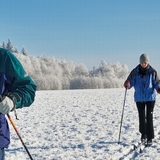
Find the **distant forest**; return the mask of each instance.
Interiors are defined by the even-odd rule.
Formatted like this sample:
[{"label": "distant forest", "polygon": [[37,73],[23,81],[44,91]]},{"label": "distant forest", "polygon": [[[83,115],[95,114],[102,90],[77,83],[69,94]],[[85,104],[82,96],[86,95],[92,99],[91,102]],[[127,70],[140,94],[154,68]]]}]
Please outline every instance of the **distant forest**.
[{"label": "distant forest", "polygon": [[3,48],[7,49],[13,53],[19,60],[22,64],[25,70],[32,78],[35,82],[37,86],[37,90],[55,90],[78,89],[91,89],[114,88],[119,88],[123,87],[124,80],[125,80],[129,73],[129,71],[128,66],[120,64],[118,61],[113,64],[108,63],[103,60],[101,60],[101,61],[98,68],[93,67],[93,69],[89,71],[85,65],[83,64],[77,64],[73,62],[68,62],[64,60],[58,60],[54,58],[54,56],[47,57],[44,55],[40,55],[39,57],[31,56],[26,52],[25,47],[22,47],[21,51],[20,52],[15,48],[13,47],[10,39],[7,40],[9,41],[5,44],[4,40],[0,46],[2,48]]}]

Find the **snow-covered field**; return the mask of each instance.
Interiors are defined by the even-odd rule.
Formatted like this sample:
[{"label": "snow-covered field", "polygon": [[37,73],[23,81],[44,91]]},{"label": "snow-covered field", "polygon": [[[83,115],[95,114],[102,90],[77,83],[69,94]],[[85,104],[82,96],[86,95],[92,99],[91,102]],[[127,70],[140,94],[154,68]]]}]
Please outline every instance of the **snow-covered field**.
[{"label": "snow-covered field", "polygon": [[[123,103],[124,103],[124,98],[125,88],[120,89],[109,89],[87,90],[75,90],[41,91],[37,91],[35,102],[29,107],[17,110],[19,120],[15,119],[14,113],[10,113],[13,120],[16,125],[19,132],[34,160],[109,160],[117,160],[124,156],[127,152],[129,147],[134,143],[140,141],[140,135],[138,129],[138,116],[136,106],[133,97],[133,89],[127,91],[126,103],[124,113],[121,136],[120,141],[123,143],[117,144],[118,140]],[[10,124],[11,132],[11,142],[10,146],[6,151],[6,160],[29,160],[28,155],[11,125]],[[149,148],[146,148],[144,152],[140,154],[134,152],[124,159],[147,160],[160,160],[160,139]],[[158,94],[154,112],[154,125],[156,137],[160,136],[160,127],[159,123],[160,119],[160,96]]]}]

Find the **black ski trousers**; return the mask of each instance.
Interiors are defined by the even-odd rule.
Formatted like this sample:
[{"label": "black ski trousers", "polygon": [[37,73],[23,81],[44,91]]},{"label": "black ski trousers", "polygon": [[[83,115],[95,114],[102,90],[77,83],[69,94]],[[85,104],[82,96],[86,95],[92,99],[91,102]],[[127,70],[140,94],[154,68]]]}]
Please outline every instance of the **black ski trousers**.
[{"label": "black ski trousers", "polygon": [[156,101],[150,101],[146,102],[136,102],[137,107],[139,115],[139,130],[142,135],[142,136],[146,135],[148,140],[150,140],[154,138],[154,134],[153,121],[153,113],[155,102]]}]

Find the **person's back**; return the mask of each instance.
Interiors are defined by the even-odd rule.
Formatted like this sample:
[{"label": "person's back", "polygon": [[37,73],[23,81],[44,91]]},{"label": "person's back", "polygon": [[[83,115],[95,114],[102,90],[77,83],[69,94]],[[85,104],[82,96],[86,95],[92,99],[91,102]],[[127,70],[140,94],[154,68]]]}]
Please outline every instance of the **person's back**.
[{"label": "person's back", "polygon": [[4,148],[8,148],[10,141],[10,134],[9,127],[7,121],[5,117],[5,114],[7,114],[11,111],[15,109],[30,106],[33,102],[35,97],[36,87],[35,83],[33,81],[25,72],[21,64],[17,58],[10,52],[6,49],[0,48],[0,98],[0,148],[0,160],[4,160]]}]

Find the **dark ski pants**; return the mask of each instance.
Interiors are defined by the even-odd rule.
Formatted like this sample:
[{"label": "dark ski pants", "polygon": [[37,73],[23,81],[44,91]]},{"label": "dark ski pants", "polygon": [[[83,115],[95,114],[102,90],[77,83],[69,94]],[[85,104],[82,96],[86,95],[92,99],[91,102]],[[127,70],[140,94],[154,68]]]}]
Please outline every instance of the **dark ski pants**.
[{"label": "dark ski pants", "polygon": [[153,120],[153,111],[155,103],[155,101],[149,101],[147,102],[136,102],[137,107],[139,115],[139,130],[142,135],[142,136],[146,135],[148,140],[150,140],[154,138]]}]

